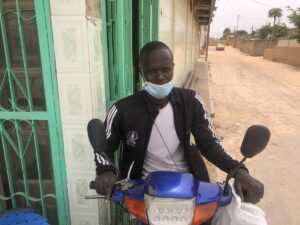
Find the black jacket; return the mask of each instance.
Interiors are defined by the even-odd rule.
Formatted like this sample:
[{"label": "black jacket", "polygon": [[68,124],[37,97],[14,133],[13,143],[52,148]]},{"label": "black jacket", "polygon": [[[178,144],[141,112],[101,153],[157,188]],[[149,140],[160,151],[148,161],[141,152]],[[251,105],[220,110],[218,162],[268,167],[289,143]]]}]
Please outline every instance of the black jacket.
[{"label": "black jacket", "polygon": [[[135,161],[134,166],[131,174],[131,178],[139,179],[142,175],[143,165],[148,144],[153,124],[156,117],[159,111],[158,107],[151,101],[147,91],[139,91],[133,95],[120,100],[112,106],[105,120],[106,132],[106,136],[108,143],[108,149],[106,153],[95,152],[95,158],[97,170],[97,175],[107,170],[112,170],[113,166],[108,158],[112,158],[114,151],[122,144],[122,148],[119,160],[119,167],[122,178],[126,177],[127,173],[132,162]],[[181,144],[185,152],[185,156],[191,171],[191,166],[193,159],[188,155],[193,155],[193,151],[199,151],[204,157],[222,170],[228,173],[237,167],[243,166],[234,160],[226,153],[213,132],[211,125],[200,96],[194,91],[186,89],[174,88],[168,97],[174,112],[175,128]],[[190,137],[192,133],[196,143],[196,148],[190,146]],[[202,162],[199,165],[199,170],[207,171]]]}]

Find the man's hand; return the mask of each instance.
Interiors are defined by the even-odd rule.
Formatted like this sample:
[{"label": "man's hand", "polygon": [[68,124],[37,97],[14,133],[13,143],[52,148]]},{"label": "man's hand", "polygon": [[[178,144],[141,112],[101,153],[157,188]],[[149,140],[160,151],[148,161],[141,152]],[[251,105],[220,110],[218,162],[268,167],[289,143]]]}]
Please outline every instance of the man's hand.
[{"label": "man's hand", "polygon": [[96,190],[98,194],[105,195],[109,200],[111,197],[111,196],[115,182],[119,180],[117,176],[112,172],[110,171],[106,171],[108,172],[104,172],[99,175],[98,174],[95,181],[96,185]]},{"label": "man's hand", "polygon": [[242,201],[251,203],[255,204],[258,203],[263,196],[264,194],[264,185],[259,181],[251,176],[246,170],[242,169],[241,169],[236,172],[235,177],[234,187],[238,195],[241,197]]}]

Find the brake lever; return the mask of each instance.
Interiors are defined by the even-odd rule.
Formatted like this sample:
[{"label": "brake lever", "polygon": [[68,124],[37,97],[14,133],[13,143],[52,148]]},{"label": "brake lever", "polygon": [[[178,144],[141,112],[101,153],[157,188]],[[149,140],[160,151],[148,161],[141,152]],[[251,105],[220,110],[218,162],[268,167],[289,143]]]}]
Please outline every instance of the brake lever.
[{"label": "brake lever", "polygon": [[102,195],[94,194],[96,195],[86,195],[85,198],[86,200],[99,199],[106,199],[106,196]]},{"label": "brake lever", "polygon": [[133,187],[134,185],[134,184],[130,182],[130,177],[134,164],[134,162],[131,163],[131,164],[126,178],[122,180],[116,182],[115,185],[121,189],[119,190],[125,191]]}]

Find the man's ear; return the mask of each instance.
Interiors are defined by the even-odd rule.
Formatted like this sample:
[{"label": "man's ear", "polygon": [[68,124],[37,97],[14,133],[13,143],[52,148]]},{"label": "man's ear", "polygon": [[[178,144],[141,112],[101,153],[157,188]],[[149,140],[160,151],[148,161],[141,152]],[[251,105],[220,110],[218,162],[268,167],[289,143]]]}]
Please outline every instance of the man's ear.
[{"label": "man's ear", "polygon": [[138,72],[140,76],[143,80],[145,83],[147,81],[145,77],[143,71],[142,73],[142,69],[143,68],[139,67]]}]

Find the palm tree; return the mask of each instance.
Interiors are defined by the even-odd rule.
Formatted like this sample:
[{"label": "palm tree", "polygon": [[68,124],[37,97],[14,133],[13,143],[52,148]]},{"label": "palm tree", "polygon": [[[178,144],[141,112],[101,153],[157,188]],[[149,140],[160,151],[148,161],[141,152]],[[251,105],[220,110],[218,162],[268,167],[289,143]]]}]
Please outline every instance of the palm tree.
[{"label": "palm tree", "polygon": [[223,32],[223,38],[226,39],[231,33],[231,32],[230,28],[226,28]]},{"label": "palm tree", "polygon": [[282,16],[282,9],[278,8],[274,8],[270,9],[268,14],[270,18],[274,18],[273,26],[275,26],[277,18],[283,17]]}]

